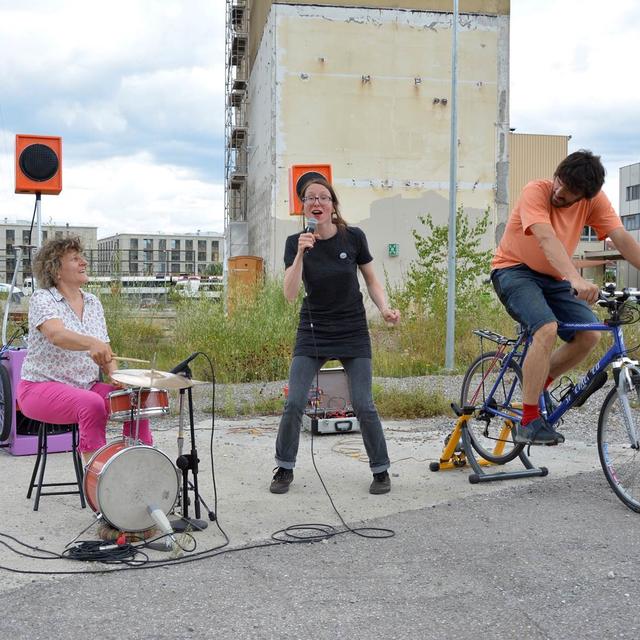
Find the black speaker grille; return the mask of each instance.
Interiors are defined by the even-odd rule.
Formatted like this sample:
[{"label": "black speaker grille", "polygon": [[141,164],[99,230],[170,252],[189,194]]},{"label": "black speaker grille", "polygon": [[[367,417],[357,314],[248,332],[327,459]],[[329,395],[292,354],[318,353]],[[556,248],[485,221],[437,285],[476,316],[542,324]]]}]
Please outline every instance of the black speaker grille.
[{"label": "black speaker grille", "polygon": [[20,168],[26,177],[34,181],[41,182],[47,181],[57,174],[59,166],[59,160],[55,152],[49,147],[43,144],[33,144],[26,147],[21,153],[19,159],[19,164]]},{"label": "black speaker grille", "polygon": [[301,198],[306,186],[309,181],[320,178],[322,179],[326,179],[325,176],[320,173],[312,171],[309,171],[298,178],[296,185],[296,192],[299,198]]}]

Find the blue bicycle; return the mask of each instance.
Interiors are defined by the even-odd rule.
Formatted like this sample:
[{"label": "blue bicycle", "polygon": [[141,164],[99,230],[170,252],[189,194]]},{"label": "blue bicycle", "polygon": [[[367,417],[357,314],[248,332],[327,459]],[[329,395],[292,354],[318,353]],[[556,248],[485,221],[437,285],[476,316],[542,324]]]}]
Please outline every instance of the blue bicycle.
[{"label": "blue bicycle", "polygon": [[[611,367],[615,384],[606,396],[599,413],[597,439],[599,458],[606,477],[615,494],[632,510],[640,513],[640,363],[627,357],[639,344],[630,349],[625,346],[622,326],[640,321],[640,289],[616,290],[614,285],[607,285],[600,293],[598,305],[607,310],[607,318],[601,322],[585,324],[561,323],[561,327],[577,331],[592,330],[612,333],[613,344],[597,363],[575,385],[566,377],[565,383],[540,396],[540,409],[550,425],[556,426],[568,410],[583,403],[608,380],[607,368]],[[514,423],[522,418],[522,373],[521,366],[531,342],[531,336],[522,330],[512,339],[487,330],[476,330],[476,335],[497,345],[496,349],[481,354],[471,365],[464,376],[461,393],[461,405],[470,416],[466,424],[471,446],[485,460],[502,465],[516,458],[526,445],[513,440]]]}]

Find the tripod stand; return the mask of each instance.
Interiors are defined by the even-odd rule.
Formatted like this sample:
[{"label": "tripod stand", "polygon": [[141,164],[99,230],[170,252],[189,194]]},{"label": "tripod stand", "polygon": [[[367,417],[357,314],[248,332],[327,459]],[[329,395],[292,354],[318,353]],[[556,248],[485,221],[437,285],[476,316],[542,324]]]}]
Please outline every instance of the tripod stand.
[{"label": "tripod stand", "polygon": [[[178,457],[175,465],[181,470],[182,476],[181,500],[182,506],[182,518],[171,522],[174,531],[183,531],[188,527],[197,530],[204,530],[209,524],[204,520],[200,519],[201,513],[201,503],[208,512],[209,520],[214,521],[216,517],[204,501],[198,490],[198,465],[200,461],[196,446],[193,407],[192,386],[180,389],[178,448]],[[189,453],[183,453],[184,399],[186,390],[187,398],[190,428],[190,441],[191,447]],[[189,518],[189,489],[193,490],[195,519]],[[192,380],[192,373],[187,364],[180,373],[188,379]],[[189,471],[192,471],[193,481],[189,481]]]}]

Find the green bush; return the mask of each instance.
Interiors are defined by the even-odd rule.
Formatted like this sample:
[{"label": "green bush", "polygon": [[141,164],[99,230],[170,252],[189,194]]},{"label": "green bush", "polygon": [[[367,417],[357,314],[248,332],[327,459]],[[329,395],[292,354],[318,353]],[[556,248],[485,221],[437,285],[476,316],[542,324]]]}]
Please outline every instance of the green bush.
[{"label": "green bush", "polygon": [[[103,295],[101,300],[105,313],[105,318],[113,352],[120,356],[132,357],[151,361],[155,358],[155,367],[161,370],[165,369],[173,360],[172,350],[167,348],[164,329],[153,316],[144,317],[139,314],[137,306],[116,295]],[[147,368],[147,365],[137,365],[131,364],[130,368]],[[119,368],[124,365],[118,363]]]},{"label": "green bush", "polygon": [[[180,351],[177,355],[178,359],[196,351],[202,351],[208,354],[214,364],[216,378],[220,382],[238,382],[263,381],[283,379],[287,377],[298,319],[299,306],[290,304],[284,298],[281,281],[270,281],[250,295],[237,296],[230,313],[225,312],[224,304],[208,299],[184,299],[177,304],[175,329]],[[202,363],[197,363],[197,377],[210,379],[211,374]]]}]

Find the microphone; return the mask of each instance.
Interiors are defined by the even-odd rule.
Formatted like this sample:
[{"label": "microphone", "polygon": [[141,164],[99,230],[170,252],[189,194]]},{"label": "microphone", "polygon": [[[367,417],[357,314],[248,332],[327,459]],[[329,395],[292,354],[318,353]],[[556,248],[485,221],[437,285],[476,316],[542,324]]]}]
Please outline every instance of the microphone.
[{"label": "microphone", "polygon": [[[318,224],[316,219],[314,218],[309,218],[306,222],[306,226],[304,230],[304,233],[315,233]],[[305,254],[309,252],[310,248],[306,248],[304,252]]]},{"label": "microphone", "polygon": [[163,533],[164,539],[159,540],[158,543],[151,546],[153,543],[148,544],[149,547],[160,551],[173,551],[180,550],[180,547],[174,535],[173,529],[167,517],[162,510],[154,505],[147,505],[147,511],[148,513],[154,521],[159,530]]},{"label": "microphone", "polygon": [[179,374],[186,370],[190,362],[198,356],[200,352],[194,352],[187,358],[171,369],[168,373],[175,374]]}]

